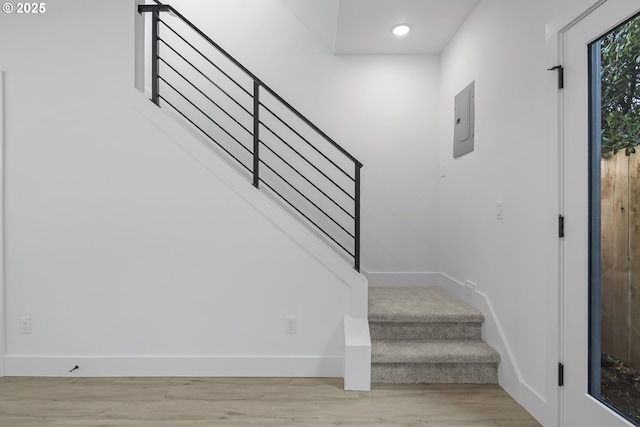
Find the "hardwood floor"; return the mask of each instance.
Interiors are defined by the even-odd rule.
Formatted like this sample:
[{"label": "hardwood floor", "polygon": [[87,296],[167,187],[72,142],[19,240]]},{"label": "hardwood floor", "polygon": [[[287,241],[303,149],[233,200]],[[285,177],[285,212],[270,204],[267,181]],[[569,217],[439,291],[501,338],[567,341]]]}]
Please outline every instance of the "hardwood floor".
[{"label": "hardwood floor", "polygon": [[0,427],[48,426],[61,427],[121,427],[252,426],[457,426],[494,426],[507,427],[540,426],[532,417],[497,385],[375,385],[371,392],[351,392],[342,390],[343,379],[307,378],[278,379],[264,378],[42,378],[7,377],[0,379]]}]

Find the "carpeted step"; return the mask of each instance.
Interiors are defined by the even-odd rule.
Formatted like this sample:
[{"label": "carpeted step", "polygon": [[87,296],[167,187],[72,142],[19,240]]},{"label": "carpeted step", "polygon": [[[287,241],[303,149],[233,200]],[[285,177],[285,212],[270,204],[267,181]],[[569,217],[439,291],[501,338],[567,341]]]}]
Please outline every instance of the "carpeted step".
[{"label": "carpeted step", "polygon": [[412,340],[477,340],[481,338],[481,322],[434,322],[430,323],[422,322],[374,322],[370,321],[369,324],[371,339],[389,339]]},{"label": "carpeted step", "polygon": [[371,339],[455,340],[465,339],[476,340],[481,338],[481,327],[484,317],[481,313],[449,294],[440,287],[412,288],[405,287],[396,287],[392,288],[369,288],[369,319]]},{"label": "carpeted step", "polygon": [[373,340],[372,345],[372,383],[497,383],[497,366],[501,358],[497,352],[485,343],[479,340],[442,341],[398,340]]},{"label": "carpeted step", "polygon": [[372,345],[372,363],[499,363],[500,357],[496,351],[481,340],[444,341],[438,340],[431,341],[409,340],[373,340]]},{"label": "carpeted step", "polygon": [[373,287],[369,289],[369,322],[484,322],[483,314],[458,299],[439,287]]},{"label": "carpeted step", "polygon": [[372,364],[371,369],[371,383],[375,384],[498,384],[497,364],[469,364],[459,363],[457,364]]}]

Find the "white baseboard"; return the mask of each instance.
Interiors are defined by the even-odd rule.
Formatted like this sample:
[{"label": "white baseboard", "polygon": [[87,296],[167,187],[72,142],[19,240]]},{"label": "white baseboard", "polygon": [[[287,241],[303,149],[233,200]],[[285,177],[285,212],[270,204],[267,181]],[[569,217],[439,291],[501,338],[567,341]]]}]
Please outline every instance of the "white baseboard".
[{"label": "white baseboard", "polygon": [[[72,377],[343,377],[344,365],[344,358],[340,356],[78,356],[43,356],[9,355],[4,357],[5,376]],[[70,372],[75,366],[79,368]]]},{"label": "white baseboard", "polygon": [[481,312],[485,315],[485,321],[483,325],[483,340],[501,354],[501,360],[499,367],[499,384],[506,391],[519,403],[538,420],[543,420],[547,418],[548,406],[545,398],[533,388],[524,380],[501,324],[488,295],[476,290],[469,295],[464,284],[442,273],[438,273],[440,277],[439,285],[450,293]]},{"label": "white baseboard", "polygon": [[414,287],[422,287],[438,285],[440,284],[442,273],[426,272],[369,272],[362,269],[363,274],[367,277],[370,287],[399,287],[403,286]]}]

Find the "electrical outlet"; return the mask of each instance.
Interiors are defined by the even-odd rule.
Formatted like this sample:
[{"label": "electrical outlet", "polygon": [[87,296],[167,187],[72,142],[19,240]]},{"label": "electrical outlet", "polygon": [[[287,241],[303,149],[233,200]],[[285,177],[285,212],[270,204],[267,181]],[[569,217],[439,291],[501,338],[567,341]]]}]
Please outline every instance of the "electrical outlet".
[{"label": "electrical outlet", "polygon": [[465,284],[465,292],[468,296],[472,296],[475,292],[476,290],[477,284],[468,280],[467,280]]},{"label": "electrical outlet", "polygon": [[19,322],[20,333],[23,334],[31,334],[31,318],[27,316],[22,316],[24,317],[20,317]]},{"label": "electrical outlet", "polygon": [[296,334],[297,330],[297,320],[295,316],[287,316],[289,317],[285,317],[285,334]]}]

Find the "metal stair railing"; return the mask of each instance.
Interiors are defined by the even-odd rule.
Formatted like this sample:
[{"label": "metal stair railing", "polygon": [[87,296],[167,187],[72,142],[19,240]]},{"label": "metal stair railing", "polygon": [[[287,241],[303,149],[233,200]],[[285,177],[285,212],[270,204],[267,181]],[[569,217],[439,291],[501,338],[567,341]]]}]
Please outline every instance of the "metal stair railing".
[{"label": "metal stair railing", "polygon": [[216,43],[171,6],[157,2],[153,5],[138,5],[138,13],[151,13],[151,72],[150,81],[151,99],[158,107],[170,109],[209,141],[250,180],[255,187],[263,190],[275,199],[343,256],[352,261],[355,269],[360,272],[360,175],[362,164]]}]

